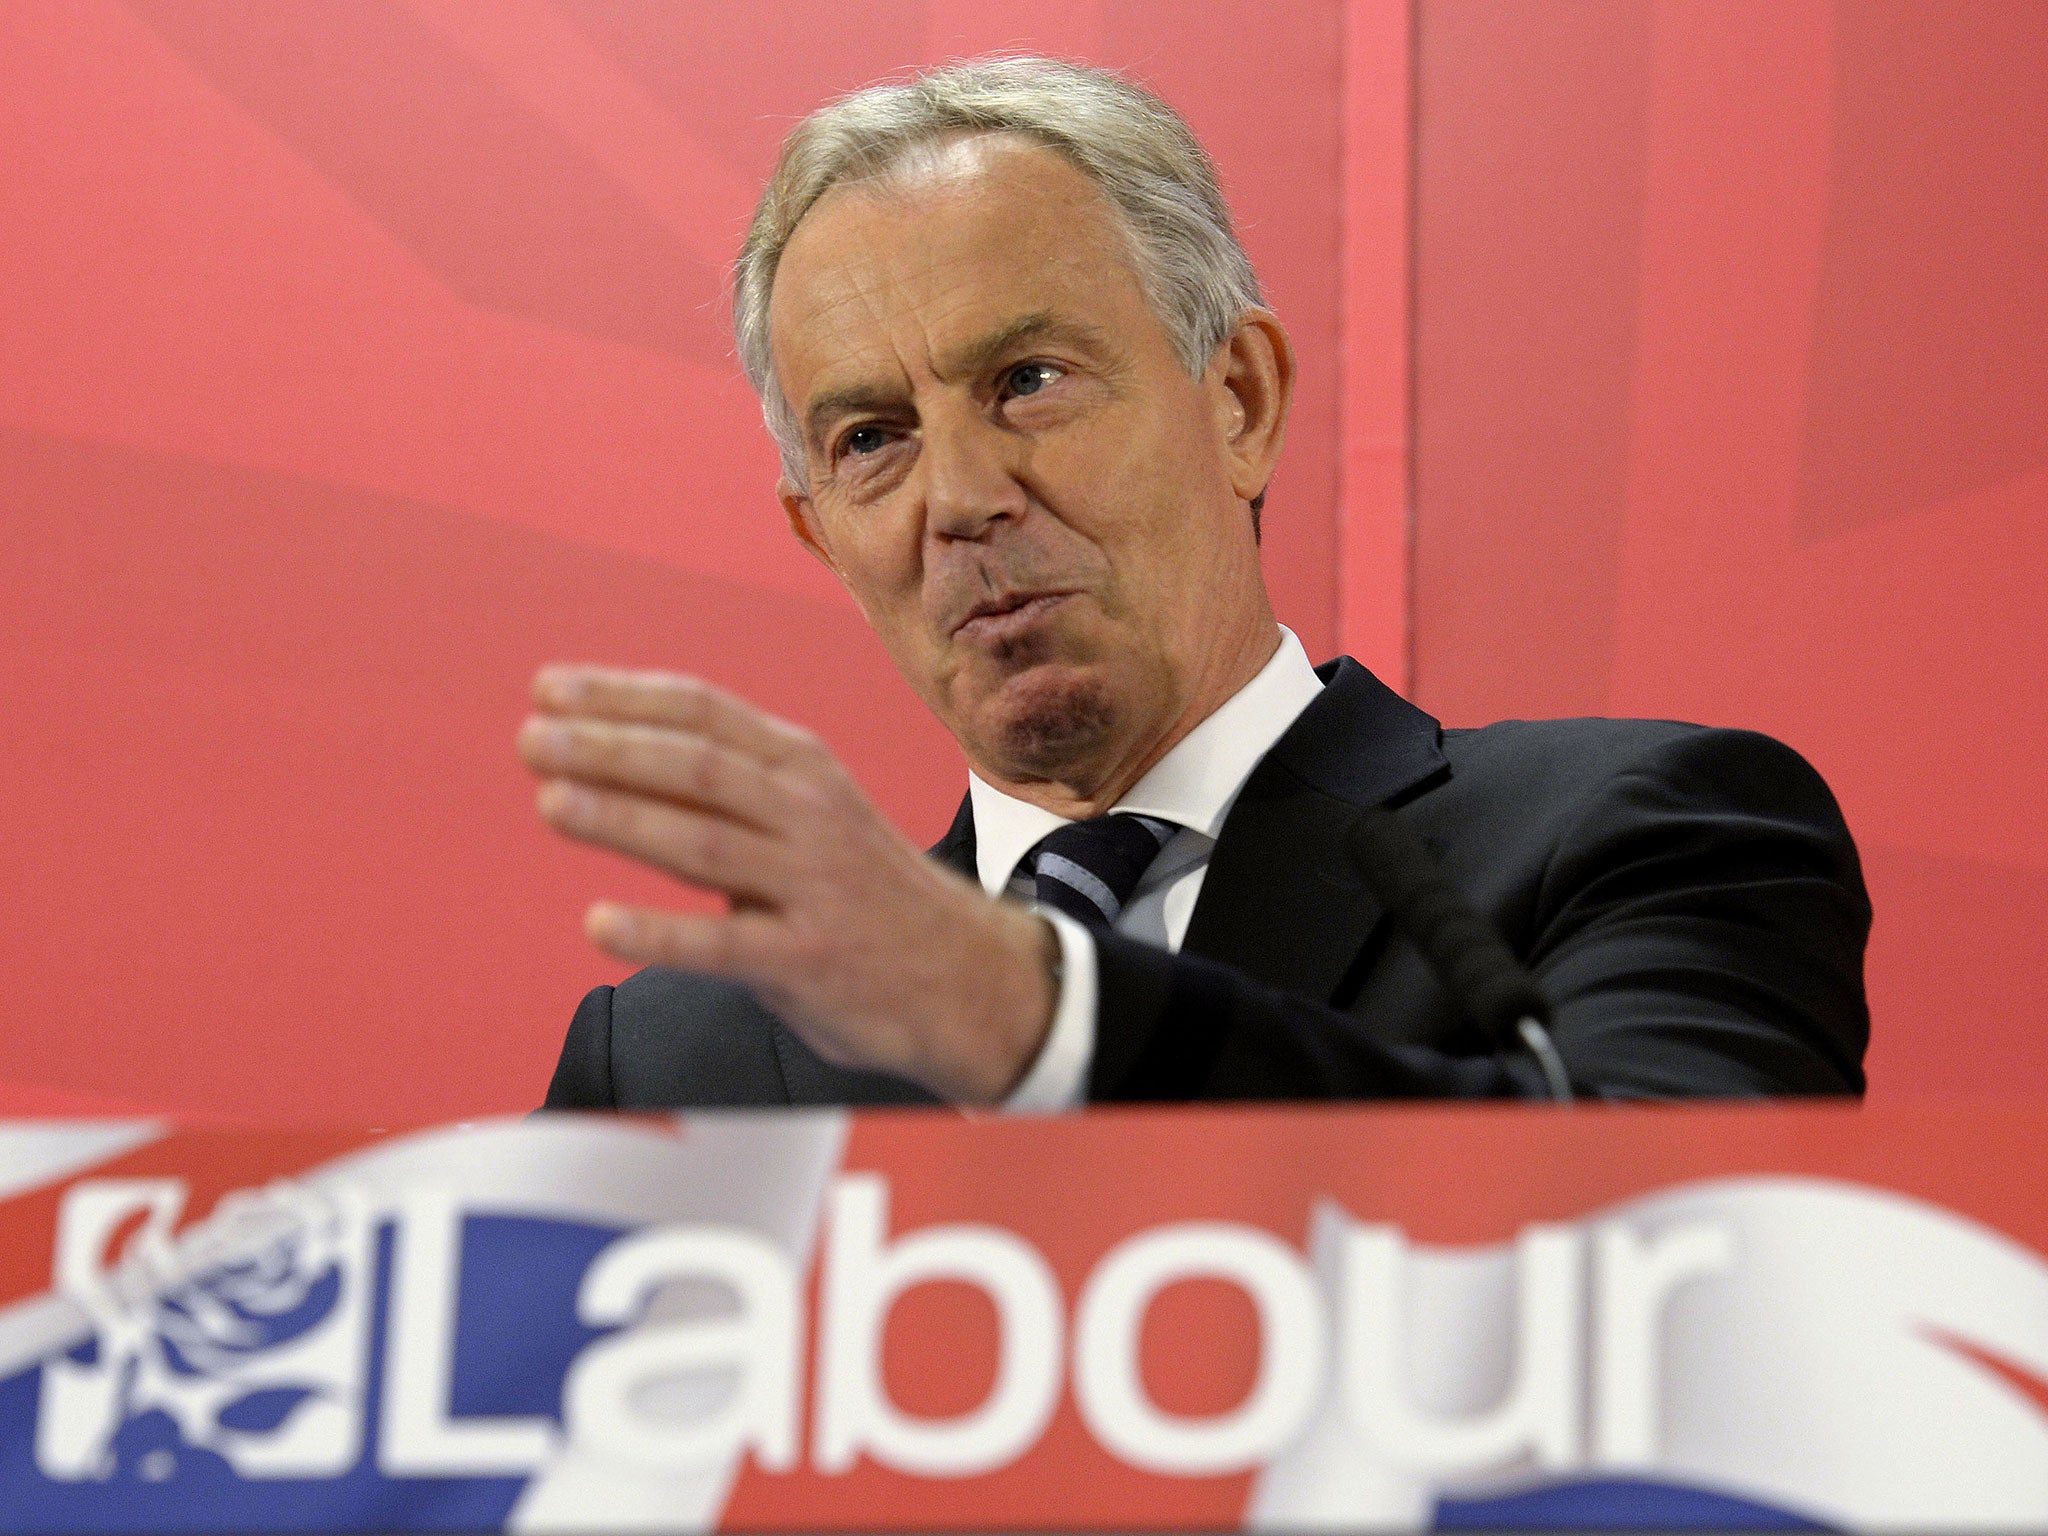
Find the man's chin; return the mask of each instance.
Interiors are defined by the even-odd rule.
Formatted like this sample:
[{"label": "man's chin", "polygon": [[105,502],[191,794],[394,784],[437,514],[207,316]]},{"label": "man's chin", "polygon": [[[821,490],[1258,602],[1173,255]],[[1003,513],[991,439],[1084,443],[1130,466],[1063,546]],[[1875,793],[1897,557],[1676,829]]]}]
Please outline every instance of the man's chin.
[{"label": "man's chin", "polygon": [[1060,662],[1046,662],[1006,678],[978,710],[984,747],[994,761],[1019,778],[1066,779],[1071,770],[1097,759],[1114,734],[1118,716],[1113,693],[1099,668]]}]

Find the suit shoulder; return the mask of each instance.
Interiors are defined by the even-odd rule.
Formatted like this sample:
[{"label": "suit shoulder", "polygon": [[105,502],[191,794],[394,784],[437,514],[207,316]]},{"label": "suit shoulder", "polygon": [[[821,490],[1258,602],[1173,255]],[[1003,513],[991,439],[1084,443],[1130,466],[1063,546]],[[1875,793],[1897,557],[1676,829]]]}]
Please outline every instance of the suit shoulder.
[{"label": "suit shoulder", "polygon": [[1443,749],[1455,766],[1489,767],[1507,764],[1579,773],[1610,771],[1636,757],[1650,758],[1697,737],[1716,735],[1754,736],[1751,732],[1724,730],[1681,721],[1603,717],[1578,717],[1549,719],[1507,719],[1477,727],[1447,727],[1443,733]]},{"label": "suit shoulder", "polygon": [[1530,871],[1602,867],[1656,850],[1700,843],[1749,848],[1823,873],[1864,903],[1859,860],[1841,809],[1820,775],[1795,750],[1762,733],[1665,721],[1591,718],[1548,721],[1514,721],[1445,733],[1444,749],[1452,768],[1439,789],[1417,803],[1418,821],[1475,871],[1502,866]]},{"label": "suit shoulder", "polygon": [[1523,795],[1551,803],[1604,793],[1618,779],[1637,778],[1711,801],[1791,803],[1840,817],[1820,774],[1793,748],[1761,732],[1664,720],[1585,717],[1550,720],[1509,720],[1478,728],[1445,730],[1443,748],[1452,765],[1452,776],[1473,783],[1512,782]]},{"label": "suit shoulder", "polygon": [[618,1107],[667,1109],[936,1103],[927,1091],[897,1078],[830,1065],[813,1051],[746,987],[716,977],[650,967],[620,983],[612,1001],[613,1074]]},{"label": "suit shoulder", "polygon": [[592,989],[580,1003],[572,1020],[542,1107],[546,1109],[590,1110],[614,1108],[611,1074],[611,1008],[615,989],[607,985]]},{"label": "suit shoulder", "polygon": [[774,1016],[744,987],[720,979],[660,968],[647,968],[619,983],[612,997],[612,1064],[616,1101],[620,1108],[694,1108],[785,1105],[791,1101],[776,1049]]}]

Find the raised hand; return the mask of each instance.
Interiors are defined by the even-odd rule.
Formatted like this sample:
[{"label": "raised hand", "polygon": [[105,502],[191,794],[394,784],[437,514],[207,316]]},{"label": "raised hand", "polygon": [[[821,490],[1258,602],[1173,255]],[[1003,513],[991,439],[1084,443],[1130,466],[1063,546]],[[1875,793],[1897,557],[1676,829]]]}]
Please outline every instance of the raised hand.
[{"label": "raised hand", "polygon": [[996,900],[927,857],[891,826],[819,739],[697,679],[664,674],[559,666],[542,669],[534,683],[535,714],[521,727],[521,757],[542,780],[540,815],[562,834],[627,855],[731,899],[729,913],[710,917],[596,902],[585,917],[591,941],[619,959],[716,975],[746,984],[828,1061],[905,1076],[958,1103],[993,1104],[1011,1091],[1039,1049],[1052,1018],[1057,939],[1043,919],[1018,904]]}]

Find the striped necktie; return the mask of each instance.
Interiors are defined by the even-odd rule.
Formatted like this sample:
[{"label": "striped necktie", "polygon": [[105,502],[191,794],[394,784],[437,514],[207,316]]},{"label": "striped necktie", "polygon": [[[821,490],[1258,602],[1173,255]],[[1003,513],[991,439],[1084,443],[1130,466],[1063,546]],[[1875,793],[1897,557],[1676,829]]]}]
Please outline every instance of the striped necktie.
[{"label": "striped necktie", "polygon": [[1131,813],[1115,813],[1065,825],[1037,843],[1025,861],[1034,878],[1036,901],[1094,928],[1111,928],[1145,871],[1179,829],[1170,822]]}]

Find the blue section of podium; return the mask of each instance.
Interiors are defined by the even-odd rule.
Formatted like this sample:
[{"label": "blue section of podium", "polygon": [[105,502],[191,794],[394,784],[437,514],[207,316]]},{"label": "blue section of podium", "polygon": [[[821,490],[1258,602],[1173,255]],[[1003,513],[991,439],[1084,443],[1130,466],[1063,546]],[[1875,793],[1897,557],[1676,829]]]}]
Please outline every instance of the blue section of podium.
[{"label": "blue section of podium", "polygon": [[1491,1498],[1449,1499],[1439,1501],[1432,1526],[1439,1531],[1711,1531],[1828,1532],[1839,1528],[1725,1493],[1676,1485],[1609,1479],[1567,1483]]}]

